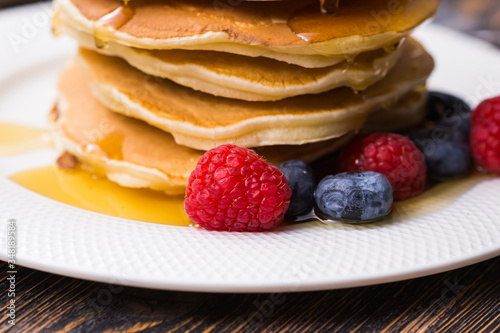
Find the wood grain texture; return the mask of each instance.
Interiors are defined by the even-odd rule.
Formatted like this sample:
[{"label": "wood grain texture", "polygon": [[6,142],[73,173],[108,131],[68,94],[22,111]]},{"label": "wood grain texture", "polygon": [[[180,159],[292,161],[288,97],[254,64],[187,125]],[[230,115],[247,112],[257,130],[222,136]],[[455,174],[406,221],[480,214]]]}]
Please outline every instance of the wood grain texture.
[{"label": "wood grain texture", "polygon": [[[18,269],[16,289],[17,323],[13,331],[26,332],[350,332],[354,331],[361,332],[500,332],[500,257],[482,263],[450,272],[412,280],[369,287],[319,292],[276,294],[224,294],[160,291],[108,285],[59,276],[24,268]],[[6,332],[11,328],[6,322],[8,297],[3,291],[0,296],[0,332]],[[0,290],[7,290],[7,265],[1,262]]]}]

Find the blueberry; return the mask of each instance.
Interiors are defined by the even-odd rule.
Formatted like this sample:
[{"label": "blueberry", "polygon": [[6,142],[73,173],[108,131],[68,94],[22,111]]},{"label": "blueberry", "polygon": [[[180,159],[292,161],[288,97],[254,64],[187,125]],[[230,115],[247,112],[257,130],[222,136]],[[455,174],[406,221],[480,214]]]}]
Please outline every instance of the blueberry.
[{"label": "blueberry", "polygon": [[314,204],[313,196],[315,184],[314,175],[311,167],[305,162],[298,160],[289,160],[279,165],[279,168],[286,178],[287,182],[291,189],[292,193],[290,201],[290,205],[284,217],[294,217],[306,214],[313,208],[313,202]]},{"label": "blueberry", "polygon": [[436,125],[454,130],[459,131],[468,139],[470,132],[470,122],[471,108],[465,101],[455,96],[439,92],[430,92],[428,98],[427,104],[428,112],[428,118],[436,123]]},{"label": "blueberry", "polygon": [[437,126],[421,129],[410,136],[416,145],[422,152],[425,158],[429,177],[439,181],[451,179],[459,177],[463,175],[469,170],[471,163],[470,149],[467,138],[459,131],[454,131],[448,128],[441,127]]},{"label": "blueberry", "polygon": [[317,207],[321,212],[328,217],[353,222],[359,222],[372,220],[380,218],[388,214],[392,206],[393,200],[393,193],[391,185],[385,176],[379,173],[367,171],[353,171],[325,177],[318,185],[314,194]]}]

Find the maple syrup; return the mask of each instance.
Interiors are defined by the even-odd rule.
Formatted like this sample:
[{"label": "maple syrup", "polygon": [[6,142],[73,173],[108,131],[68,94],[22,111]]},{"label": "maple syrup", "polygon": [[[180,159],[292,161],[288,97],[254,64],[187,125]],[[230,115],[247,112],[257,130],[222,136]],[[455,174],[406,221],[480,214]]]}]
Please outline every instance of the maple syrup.
[{"label": "maple syrup", "polygon": [[124,134],[116,131],[117,132],[111,132],[103,136],[103,137],[96,141],[94,145],[98,147],[98,149],[104,153],[108,158],[116,160],[122,160],[123,158],[122,146],[124,138]]},{"label": "maple syrup", "polygon": [[[107,215],[148,222],[180,226],[189,226],[190,222],[183,208],[184,196],[170,196],[158,191],[142,189],[125,188],[107,179],[94,175],[78,166],[69,170],[64,170],[55,165],[26,170],[10,176],[9,179],[22,186],[41,195],[72,206]],[[41,148],[47,148],[52,146],[52,140],[47,130],[39,129],[18,124],[0,123],[0,156],[10,156]],[[121,143],[124,136],[113,132],[96,142],[99,148],[111,158],[121,159]]]},{"label": "maple syrup", "polygon": [[46,130],[34,128],[22,125],[9,123],[0,123],[0,156],[10,156],[26,152],[31,150],[50,147],[52,144],[51,138],[49,134]]},{"label": "maple syrup", "polygon": [[105,178],[98,177],[79,167],[69,170],[63,170],[54,165],[19,172],[9,177],[12,181],[38,194],[69,205],[102,214],[146,222],[179,226],[190,226],[190,221],[184,211],[183,202],[184,196],[169,196],[161,192],[145,189],[125,188]]},{"label": "maple syrup", "polygon": [[383,46],[383,50],[388,53],[394,52],[402,47],[408,38],[404,37],[398,42],[397,43],[393,43]]},{"label": "maple syrup", "polygon": [[[423,17],[436,6],[435,1],[431,0],[427,3],[423,1],[403,0],[393,2],[386,0],[372,0],[368,1],[350,0],[340,5],[338,0],[320,0],[323,12],[333,12],[329,15],[318,15],[317,3],[308,4],[289,17],[287,23],[290,29],[301,39],[311,44],[325,42],[333,39],[354,36],[366,36],[375,35],[389,31],[403,32],[408,29],[409,13],[414,17]],[[350,49],[347,45],[346,54]]]},{"label": "maple syrup", "polygon": [[[10,176],[10,180],[34,192],[46,197],[72,206],[102,214],[140,221],[167,225],[182,226],[190,226],[191,222],[185,213],[183,205],[184,197],[167,195],[161,192],[147,189],[137,189],[123,187],[103,177],[96,176],[79,166],[65,170],[54,165],[22,171]],[[476,171],[461,179],[441,183],[431,187],[423,193],[413,198],[394,204],[392,213],[377,224],[408,220],[420,216],[431,214],[448,206],[464,193],[477,184],[493,177]],[[0,152],[12,154],[50,146],[50,141],[47,131],[14,124],[0,124]],[[119,151],[115,148],[121,145],[122,137],[113,132],[98,142],[99,149],[114,158],[119,158]],[[324,165],[322,164],[316,166],[320,171],[329,172],[331,161]],[[287,227],[292,225],[285,222],[279,226]]]},{"label": "maple syrup", "polygon": [[117,30],[127,23],[134,15],[134,9],[128,5],[129,0],[122,1],[123,5],[118,6],[119,7],[107,14],[106,14],[96,21],[94,27],[94,36],[95,46],[100,49],[104,49],[108,47],[108,38],[111,33],[110,30]]}]

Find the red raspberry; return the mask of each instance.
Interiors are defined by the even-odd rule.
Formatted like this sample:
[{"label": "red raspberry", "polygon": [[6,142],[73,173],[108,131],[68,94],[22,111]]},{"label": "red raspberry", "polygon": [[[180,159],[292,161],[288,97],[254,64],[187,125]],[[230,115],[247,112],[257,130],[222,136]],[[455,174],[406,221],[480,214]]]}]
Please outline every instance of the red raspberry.
[{"label": "red raspberry", "polygon": [[195,169],[189,177],[184,205],[186,213],[192,221],[209,230],[232,231],[259,231],[271,229],[282,220],[290,201],[291,191],[284,176],[279,169],[266,161],[252,150],[229,144],[225,144],[206,152],[200,159]]},{"label": "red raspberry", "polygon": [[488,172],[496,173],[500,174],[500,96],[498,97],[483,101],[475,110],[471,116],[471,148],[472,154],[477,164]]},{"label": "red raspberry", "polygon": [[380,173],[386,176],[392,186],[395,200],[402,200],[416,195],[423,191],[426,183],[426,166],[424,156],[418,149],[411,140],[401,135],[384,133],[375,133],[369,135],[356,138],[343,148],[340,155],[340,167],[341,171],[372,171]]}]

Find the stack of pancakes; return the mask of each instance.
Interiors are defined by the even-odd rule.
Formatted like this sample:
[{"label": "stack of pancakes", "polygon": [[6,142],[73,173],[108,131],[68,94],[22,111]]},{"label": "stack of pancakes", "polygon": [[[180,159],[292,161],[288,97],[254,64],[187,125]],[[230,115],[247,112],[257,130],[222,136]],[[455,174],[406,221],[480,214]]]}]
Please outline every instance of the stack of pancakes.
[{"label": "stack of pancakes", "polygon": [[70,34],[81,46],[78,54],[60,77],[60,100],[51,117],[52,130],[59,147],[78,157],[84,167],[126,187],[145,187],[173,194],[184,192],[188,177],[203,152],[225,142],[253,148],[274,164],[295,157],[309,161],[338,149],[353,133],[362,129],[395,131],[417,124],[424,118],[425,82],[433,68],[432,58],[409,34],[435,13],[439,0],[324,0],[321,5],[318,0],[259,1],[227,0],[136,0],[125,2],[114,0],[57,0],[54,18],[54,32]]}]

